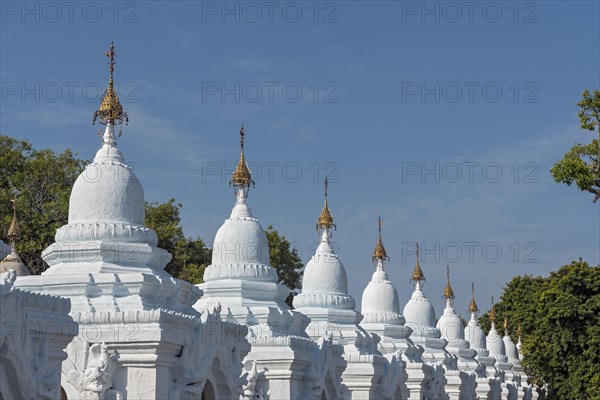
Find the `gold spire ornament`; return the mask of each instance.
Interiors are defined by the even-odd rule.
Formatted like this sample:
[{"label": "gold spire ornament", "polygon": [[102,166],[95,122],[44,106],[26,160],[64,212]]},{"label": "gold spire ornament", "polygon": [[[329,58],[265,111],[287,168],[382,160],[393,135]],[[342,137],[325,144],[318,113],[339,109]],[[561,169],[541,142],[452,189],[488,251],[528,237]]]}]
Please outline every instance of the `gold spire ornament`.
[{"label": "gold spire ornament", "polygon": [[519,342],[521,339],[522,333],[522,329],[521,324],[518,324],[517,334]]},{"label": "gold spire ornament", "polygon": [[377,261],[379,260],[384,261],[388,261],[389,260],[389,256],[387,254],[382,242],[381,233],[381,228],[383,224],[381,217],[379,217],[378,220],[378,240],[375,247],[373,257],[373,261]]},{"label": "gold spire ornament", "polygon": [[240,130],[240,137],[241,149],[240,158],[233,173],[232,179],[229,183],[229,186],[233,186],[240,189],[254,187],[255,183],[252,179],[250,170],[246,162],[244,152],[244,140],[245,132],[243,123]]},{"label": "gold spire ornament", "polygon": [[450,272],[449,265],[447,265],[447,281],[446,285],[444,289],[443,298],[447,300],[450,299],[454,299],[455,297],[450,282]]},{"label": "gold spire ornament", "polygon": [[413,271],[411,280],[415,282],[418,282],[425,281],[425,278],[422,270],[420,264],[419,257],[420,259],[419,252],[419,245],[420,244],[416,243],[416,263],[414,271]]},{"label": "gold spire ornament", "polygon": [[16,198],[11,200],[13,207],[13,218],[7,232],[7,236],[11,242],[11,246],[14,251],[16,241],[20,238],[21,234],[21,230],[20,229],[16,211]]},{"label": "gold spire ornament", "polygon": [[508,335],[508,320],[507,316],[505,316],[504,321],[504,327],[505,335]]},{"label": "gold spire ornament", "polygon": [[322,210],[317,221],[316,229],[330,229],[332,228],[336,229],[336,225],[334,224],[333,217],[330,211],[328,204],[328,181],[327,176],[324,181],[325,193],[324,201],[324,205]]},{"label": "gold spire ornament", "polygon": [[474,292],[474,284],[473,282],[471,286],[472,290],[472,298],[468,308],[468,311],[472,313],[477,313],[479,310],[477,305],[475,301]]},{"label": "gold spire ornament", "polygon": [[491,297],[492,307],[489,316],[490,321],[494,324],[496,319],[496,315],[494,307],[494,300],[493,296]]},{"label": "gold spire ornament", "polygon": [[[103,96],[99,109],[94,113],[93,122],[95,125],[96,120],[103,125],[111,124],[116,125],[124,123],[128,125],[128,115],[123,110],[122,106],[114,89],[114,75],[115,57],[114,42],[111,42],[110,50],[104,54],[109,58],[110,71],[110,75],[108,87]],[[120,137],[121,132],[119,134]]]}]

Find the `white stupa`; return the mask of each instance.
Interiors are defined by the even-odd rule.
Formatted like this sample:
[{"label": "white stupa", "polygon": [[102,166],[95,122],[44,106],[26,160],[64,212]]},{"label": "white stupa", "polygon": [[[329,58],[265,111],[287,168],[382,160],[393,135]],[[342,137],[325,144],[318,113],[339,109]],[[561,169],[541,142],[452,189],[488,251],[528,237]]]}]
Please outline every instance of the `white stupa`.
[{"label": "white stupa", "polygon": [[457,370],[446,370],[446,377],[448,382],[446,390],[451,399],[476,398],[477,377],[483,377],[484,371],[484,367],[475,360],[476,351],[470,348],[469,342],[464,339],[464,328],[461,320],[454,310],[454,302],[455,296],[450,281],[450,277],[449,266],[447,266],[447,281],[444,289],[443,296],[445,303],[445,308],[442,315],[437,322],[437,327],[441,333],[441,337],[447,340],[448,344],[446,350],[457,358]]},{"label": "white stupa", "polygon": [[415,289],[410,299],[405,306],[403,312],[406,321],[406,325],[412,329],[411,339],[416,344],[423,346],[425,350],[422,356],[423,360],[430,364],[440,363],[444,365],[451,366],[455,363],[455,357],[451,356],[445,349],[447,341],[441,337],[441,332],[436,326],[436,315],[434,307],[424,293],[422,289],[425,279],[420,263],[419,256],[419,247],[416,243],[416,264],[411,279],[414,284]]},{"label": "white stupa", "polygon": [[512,383],[516,386],[519,393],[519,397],[530,398],[533,392],[527,382],[527,376],[525,375],[523,365],[522,367],[518,348],[509,335],[509,328],[508,319],[506,316],[505,318],[504,326],[505,328],[503,340],[505,347],[508,361],[512,366],[511,372],[512,374],[511,379]]},{"label": "white stupa", "polygon": [[250,374],[245,396],[263,400],[269,392],[278,398],[338,398],[342,395],[341,372],[346,365],[341,355],[343,349],[322,335],[314,342],[305,331],[310,319],[304,315],[288,307],[285,301],[291,290],[279,282],[277,271],[269,265],[269,248],[266,234],[258,221],[253,215],[247,203],[249,188],[255,186],[245,159],[244,148],[244,126],[240,130],[241,144],[240,158],[230,183],[234,187],[236,201],[230,216],[219,229],[215,237],[211,265],[205,269],[204,283],[198,286],[203,292],[203,297],[193,306],[199,310],[206,308],[223,307],[223,318],[249,326],[248,338],[253,348],[245,359],[246,370]]},{"label": "white stupa", "polygon": [[378,349],[379,336],[369,333],[359,324],[363,318],[361,314],[355,310],[355,299],[348,294],[347,275],[344,267],[338,256],[334,251],[331,242],[332,230],[336,228],[328,203],[328,182],[325,178],[325,195],[324,204],[316,225],[320,240],[314,255],[305,267],[301,293],[295,296],[293,304],[297,310],[311,318],[311,324],[307,332],[314,338],[327,334],[344,347],[344,357],[347,361],[348,365],[343,375],[343,382],[352,393],[352,398],[364,399],[384,398],[395,393],[401,372],[400,358],[393,358],[394,365],[388,367],[388,362]]},{"label": "white stupa", "polygon": [[416,264],[411,279],[415,287],[414,291],[404,308],[403,314],[406,321],[406,325],[412,329],[411,340],[423,348],[422,359],[431,369],[428,375],[428,386],[424,388],[425,398],[434,398],[447,399],[446,388],[447,381],[445,374],[445,370],[456,370],[456,357],[444,350],[448,342],[441,337],[441,332],[435,327],[436,321],[436,316],[434,308],[423,292],[422,287],[425,281],[425,277],[420,264],[419,244],[416,242]]},{"label": "white stupa", "polygon": [[501,388],[501,382],[500,375],[494,366],[496,359],[490,356],[486,346],[486,337],[477,319],[477,315],[479,311],[478,307],[475,301],[474,285],[473,282],[471,286],[472,292],[472,298],[468,308],[470,315],[470,319],[464,330],[465,339],[469,342],[470,348],[476,351],[476,360],[484,367],[482,376],[477,377],[477,393],[481,399],[496,399],[500,398]]},{"label": "white stupa", "polygon": [[382,221],[379,217],[378,224],[378,236],[372,259],[375,265],[375,270],[370,281],[363,292],[361,312],[364,318],[361,324],[364,329],[381,337],[379,348],[382,353],[387,356],[394,354],[399,354],[405,364],[406,375],[404,383],[400,382],[401,391],[400,396],[395,398],[423,398],[430,383],[427,378],[431,372],[430,367],[423,363],[421,356],[424,347],[415,345],[409,337],[413,330],[405,325],[405,318],[400,312],[398,292],[389,278],[385,268],[389,258],[382,241],[381,234]]},{"label": "white stupa", "polygon": [[76,180],[71,193],[68,224],[57,230],[55,243],[45,250],[42,256],[51,267],[40,276],[20,277],[15,284],[21,289],[67,297],[71,300],[71,316],[79,325],[79,334],[67,348],[68,358],[62,365],[62,385],[67,399],[173,399],[188,398],[193,394],[214,394],[218,398],[233,398],[243,393],[242,359],[249,350],[249,345],[245,338],[247,327],[221,321],[218,310],[202,310],[202,315],[191,308],[201,292],[192,285],[174,278],[163,269],[172,257],[167,251],[157,247],[157,234],[144,225],[144,193],[141,184],[117,147],[116,126],[128,120],[113,85],[114,61],[114,44],[106,55],[110,58],[110,79],[99,109],[94,116],[105,128],[100,147],[93,160]]},{"label": "white stupa", "polygon": [[486,345],[490,356],[495,358],[496,360],[495,366],[499,373],[497,375],[502,381],[501,385],[502,389],[501,397],[504,399],[516,399],[518,394],[518,387],[513,381],[512,363],[511,365],[506,354],[506,349],[505,344],[502,338],[498,333],[495,327],[495,323],[496,315],[493,303],[490,313],[491,327],[486,339]]},{"label": "white stupa", "polygon": [[[16,205],[16,200],[13,200],[13,217],[6,236],[10,239],[10,247],[8,253],[5,257],[0,258],[0,274],[5,273],[11,270],[15,270],[16,276],[25,276],[29,275],[29,271],[26,265],[22,261],[16,249],[16,243],[20,236],[19,222],[17,218]],[[5,248],[1,248],[1,245],[6,245],[2,242],[0,246],[0,253],[4,254],[7,249]]]}]

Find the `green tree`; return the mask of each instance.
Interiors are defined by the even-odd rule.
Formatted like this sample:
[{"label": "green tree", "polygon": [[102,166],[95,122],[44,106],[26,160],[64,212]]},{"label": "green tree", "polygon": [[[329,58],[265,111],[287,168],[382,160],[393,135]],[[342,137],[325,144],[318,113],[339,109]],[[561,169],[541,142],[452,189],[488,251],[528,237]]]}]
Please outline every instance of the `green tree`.
[{"label": "green tree", "polygon": [[21,258],[32,274],[39,274],[48,267],[40,257],[43,250],[53,243],[56,229],[68,222],[68,203],[72,186],[87,162],[75,158],[74,154],[68,149],[59,154],[49,149],[35,150],[29,142],[0,134],[0,233],[5,236],[12,217],[12,207],[10,199],[17,197],[17,210],[22,236],[16,246]]},{"label": "green tree", "polygon": [[593,95],[587,89],[583,91],[582,100],[578,103],[580,126],[583,129],[591,131],[598,130],[598,138],[594,139],[588,144],[576,144],[565,154],[563,158],[556,163],[551,170],[551,174],[556,182],[563,183],[569,186],[574,182],[581,191],[586,191],[594,194],[594,204],[600,197],[600,148],[599,144],[600,136],[600,90],[594,90]]},{"label": "green tree", "polygon": [[211,252],[200,238],[185,237],[181,223],[180,211],[183,204],[176,203],[175,199],[171,199],[164,203],[146,203],[146,210],[145,225],[156,232],[158,237],[158,247],[162,248],[168,251],[173,255],[172,259],[166,267],[166,271],[178,278],[183,279],[195,284],[202,283],[202,277],[204,269],[210,263],[211,257]]},{"label": "green tree", "polygon": [[[497,317],[496,327],[502,335],[504,330],[502,325],[505,315],[508,320],[510,333],[514,338],[518,325],[522,326],[523,333],[521,350],[524,355],[523,363],[533,382],[540,387],[546,384],[550,387],[547,399],[552,400],[600,399],[600,266],[591,266],[580,260],[562,267],[547,278],[527,276],[517,276],[504,288],[500,301],[495,306]],[[480,317],[480,322],[485,329],[489,329],[489,318],[487,313]]]},{"label": "green tree", "polygon": [[282,235],[269,224],[266,231],[270,251],[270,263],[277,271],[280,283],[285,285],[292,290],[285,302],[292,308],[293,297],[298,293],[297,289],[301,289],[303,269],[303,264],[298,253],[296,248],[291,248],[290,242]]}]

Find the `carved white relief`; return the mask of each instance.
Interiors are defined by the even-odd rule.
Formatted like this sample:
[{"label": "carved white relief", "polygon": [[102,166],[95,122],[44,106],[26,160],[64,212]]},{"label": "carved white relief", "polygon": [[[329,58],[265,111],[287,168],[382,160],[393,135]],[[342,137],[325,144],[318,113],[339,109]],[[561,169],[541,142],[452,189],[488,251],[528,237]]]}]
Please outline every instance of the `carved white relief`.
[{"label": "carved white relief", "polygon": [[[14,284],[17,277],[14,269],[0,275],[0,318],[2,325],[0,332],[0,362],[5,372],[12,371],[15,377],[15,381],[7,383],[7,388],[13,396],[27,400],[46,400],[59,398],[60,388],[60,364],[56,359],[50,360],[49,353],[55,357],[63,350],[62,346],[75,335],[67,325],[73,321],[68,317],[69,301],[60,298],[21,291],[15,288]],[[63,324],[64,332],[57,332],[49,342],[49,333],[43,328],[49,324],[59,326]]]},{"label": "carved white relief", "polygon": [[430,365],[426,365],[425,371],[426,373],[426,381],[424,389],[424,400],[444,400],[449,399],[449,396],[446,394],[444,389],[447,382],[444,373],[444,368],[442,364],[438,363]]},{"label": "carved white relief", "polygon": [[260,400],[268,400],[269,398],[267,383],[264,378],[267,371],[266,367],[259,371],[256,364],[257,364],[256,360],[251,361],[246,361],[245,368],[247,371],[247,383],[244,387],[244,397],[249,399]]},{"label": "carved white relief", "polygon": [[83,400],[119,400],[123,399],[123,393],[113,389],[112,378],[118,366],[118,354],[114,354],[110,355],[106,343],[95,343],[91,344],[78,337],[67,348],[70,358],[66,360],[63,369],[68,382],[79,394],[79,398]]},{"label": "carved white relief", "polygon": [[392,399],[399,387],[402,393],[407,393],[408,389],[406,386],[406,382],[408,378],[408,375],[406,371],[406,362],[402,360],[402,354],[399,350],[395,352],[385,355],[386,359],[387,359],[386,370],[381,382],[380,391],[383,399]]},{"label": "carved white relief", "polygon": [[335,392],[333,400],[343,399],[344,386],[340,375],[337,370],[336,359],[341,357],[343,350],[341,346],[333,344],[333,334],[330,333],[318,339],[317,346],[313,354],[313,361],[305,373],[306,391],[305,397],[308,399],[321,399],[321,396],[327,385],[327,381],[331,382],[331,386]]},{"label": "carved white relief", "polygon": [[[247,333],[247,328],[221,320],[221,308],[219,304],[211,313],[207,309],[202,315],[199,323],[190,337],[185,341],[178,361],[172,369],[172,375],[177,378],[169,391],[169,399],[175,400],[191,395],[199,396],[203,392],[206,381],[211,374],[211,369],[215,364],[220,366],[220,372],[225,376],[226,382],[218,382],[227,386],[232,394],[239,396],[244,395],[244,386],[247,381],[247,373],[243,373],[242,360],[248,352],[250,347],[244,338]],[[218,359],[218,363],[214,362]]]}]

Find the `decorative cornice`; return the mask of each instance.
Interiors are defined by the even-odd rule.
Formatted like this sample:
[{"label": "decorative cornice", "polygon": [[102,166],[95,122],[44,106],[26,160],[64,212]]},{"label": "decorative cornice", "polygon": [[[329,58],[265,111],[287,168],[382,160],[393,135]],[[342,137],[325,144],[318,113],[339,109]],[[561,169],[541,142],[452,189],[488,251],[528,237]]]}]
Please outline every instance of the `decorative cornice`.
[{"label": "decorative cornice", "polygon": [[324,308],[349,309],[354,310],[356,305],[353,297],[348,295],[322,294],[302,293],[294,297],[294,306],[297,308],[311,308],[309,307]]},{"label": "decorative cornice", "polygon": [[85,223],[77,223],[65,225],[58,229],[56,233],[55,239],[57,243],[66,242],[100,241],[111,242],[142,243],[146,243],[157,247],[158,239],[156,234],[153,230],[142,225],[120,223],[104,222],[87,222]]},{"label": "decorative cornice", "polygon": [[238,279],[272,282],[278,282],[278,278],[276,270],[271,266],[263,264],[212,264],[206,268],[204,275],[204,280],[205,282],[229,279]]}]

